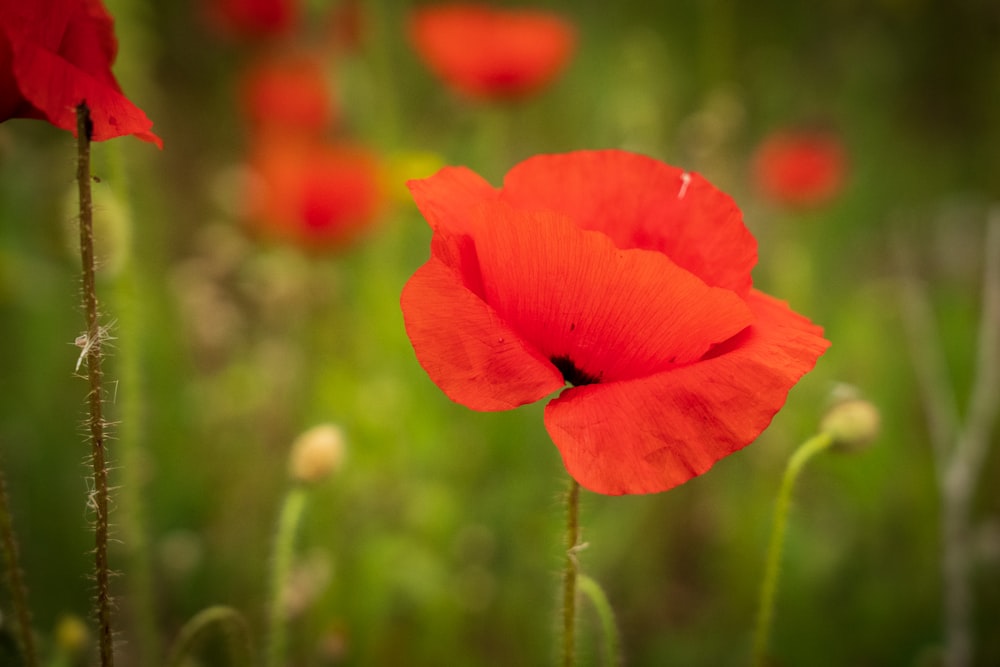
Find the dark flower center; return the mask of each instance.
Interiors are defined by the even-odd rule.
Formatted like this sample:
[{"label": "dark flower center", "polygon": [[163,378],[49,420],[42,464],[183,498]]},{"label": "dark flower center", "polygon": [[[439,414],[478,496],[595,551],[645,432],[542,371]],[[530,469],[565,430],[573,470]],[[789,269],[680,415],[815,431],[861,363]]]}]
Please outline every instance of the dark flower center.
[{"label": "dark flower center", "polygon": [[565,381],[574,386],[578,386],[592,384],[599,382],[600,378],[591,376],[579,370],[569,358],[560,356],[561,357],[552,357],[550,360],[553,364],[561,373]]}]

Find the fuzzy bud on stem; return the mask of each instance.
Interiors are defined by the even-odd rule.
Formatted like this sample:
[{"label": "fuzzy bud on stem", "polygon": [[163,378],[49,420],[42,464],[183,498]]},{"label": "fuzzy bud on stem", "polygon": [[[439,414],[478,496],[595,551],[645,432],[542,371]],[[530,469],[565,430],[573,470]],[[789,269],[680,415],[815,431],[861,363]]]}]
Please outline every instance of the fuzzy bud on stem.
[{"label": "fuzzy bud on stem", "polygon": [[840,402],[831,407],[821,421],[820,426],[821,432],[829,433],[833,438],[835,446],[846,450],[857,451],[865,448],[876,439],[879,433],[881,421],[878,409],[869,401],[856,398],[851,398]]},{"label": "fuzzy bud on stem", "polygon": [[324,479],[341,466],[345,453],[345,449],[343,431],[338,427],[327,423],[312,428],[301,434],[293,443],[289,459],[289,474],[293,480],[307,484],[314,484]]}]

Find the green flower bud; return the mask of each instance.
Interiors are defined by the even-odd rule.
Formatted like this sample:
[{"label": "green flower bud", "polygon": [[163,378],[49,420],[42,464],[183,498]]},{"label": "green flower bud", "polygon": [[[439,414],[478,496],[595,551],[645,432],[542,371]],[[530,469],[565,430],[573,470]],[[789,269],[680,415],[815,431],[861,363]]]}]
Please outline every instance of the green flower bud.
[{"label": "green flower bud", "polygon": [[849,398],[833,405],[822,419],[820,425],[820,430],[831,435],[834,440],[834,445],[849,450],[860,450],[865,448],[876,439],[879,433],[881,420],[879,411],[872,403],[866,400],[857,398]]}]

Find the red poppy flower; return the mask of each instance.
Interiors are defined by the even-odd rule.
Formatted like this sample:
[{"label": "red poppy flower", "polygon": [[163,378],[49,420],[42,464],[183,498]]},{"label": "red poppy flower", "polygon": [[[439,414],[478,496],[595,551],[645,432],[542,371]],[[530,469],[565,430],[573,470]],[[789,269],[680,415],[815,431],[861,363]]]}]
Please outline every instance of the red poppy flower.
[{"label": "red poppy flower", "polygon": [[222,33],[237,37],[256,38],[279,37],[290,32],[298,20],[300,12],[299,0],[212,0],[207,9],[209,22]]},{"label": "red poppy flower", "polygon": [[575,33],[571,25],[555,14],[532,10],[502,10],[475,4],[455,4],[422,7],[414,11],[410,18],[409,31],[415,49],[431,70],[459,92],[474,98],[489,99],[516,98],[532,93],[552,81],[568,62],[575,45]]},{"label": "red poppy flower", "polygon": [[319,136],[333,123],[335,116],[335,106],[322,60],[310,54],[290,54],[258,61],[245,74],[241,88],[241,99],[243,110],[254,130],[258,132],[274,129]]},{"label": "red poppy flower", "polygon": [[430,258],[405,285],[401,300],[406,329],[418,359],[429,376],[451,399],[475,410],[506,410],[544,397],[571,384],[545,408],[545,424],[570,473],[582,486],[604,494],[663,492],[709,469],[716,461],[754,441],[783,404],[789,390],[827,348],[821,329],[777,300],[753,289],[750,272],[756,261],[756,244],[733,201],[699,176],[633,153],[608,150],[537,156],[513,167],[498,190],[468,169],[447,167],[428,179],[409,182],[417,204],[433,230]]},{"label": "red poppy flower", "polygon": [[264,235],[297,244],[306,249],[320,251],[343,246],[352,241],[373,222],[382,205],[378,163],[374,155],[363,147],[345,144],[325,144],[292,141],[261,141],[252,152],[251,165],[255,177],[248,201],[248,217]]},{"label": "red poppy flower", "polygon": [[845,178],[847,163],[846,153],[839,139],[830,134],[813,131],[782,131],[770,135],[756,150],[753,160],[753,172],[757,186],[762,195],[776,202],[792,206],[814,206],[827,202],[842,190]]},{"label": "red poppy flower", "polygon": [[76,107],[83,101],[90,107],[94,141],[131,134],[162,147],[162,141],[150,131],[152,123],[143,112],[124,96],[111,70],[117,50],[112,18],[99,0],[0,0],[0,117],[0,121],[15,118],[32,118],[45,120],[58,127],[76,133]]}]

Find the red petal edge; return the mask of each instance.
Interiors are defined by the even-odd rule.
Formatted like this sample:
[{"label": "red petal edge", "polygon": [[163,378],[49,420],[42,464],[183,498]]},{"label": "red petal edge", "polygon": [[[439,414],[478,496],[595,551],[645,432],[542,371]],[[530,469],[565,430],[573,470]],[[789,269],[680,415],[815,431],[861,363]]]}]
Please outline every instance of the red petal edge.
[{"label": "red petal edge", "polygon": [[18,85],[25,99],[42,112],[53,125],[76,133],[76,106],[84,101],[90,106],[94,130],[92,140],[100,141],[130,134],[162,148],[162,140],[150,130],[153,124],[140,109],[106,82],[76,66],[55,54],[31,44],[20,43],[11,47],[18,49],[13,59]]},{"label": "red petal edge", "polygon": [[630,381],[569,388],[545,407],[545,424],[571,475],[587,489],[609,495],[663,492],[707,471],[717,461],[751,443],[766,428],[785,401],[788,391],[811,368],[830,343],[822,338],[822,329],[789,309],[785,303],[753,290],[747,300],[756,317],[755,323],[703,359],[688,366]]},{"label": "red petal edge", "polygon": [[500,195],[487,181],[473,171],[465,167],[445,166],[429,178],[409,180],[407,184],[418,208],[433,230],[444,229],[456,232],[466,231],[473,212],[482,202],[496,199]]},{"label": "red petal edge", "polygon": [[505,410],[538,400],[564,386],[562,375],[544,356],[530,347],[502,321],[495,311],[465,287],[457,274],[437,258],[433,257],[413,275],[404,288],[401,299],[405,327],[419,362],[433,382],[452,400],[474,410],[487,411]]},{"label": "red petal edge", "polygon": [[679,265],[713,286],[729,289],[746,298],[752,285],[751,270],[757,261],[757,243],[743,223],[741,213],[733,200],[698,174],[665,164],[647,156],[616,149],[607,149],[534,156],[516,165],[505,176],[501,198],[516,207],[527,210],[553,210],[569,216],[582,228],[604,232],[621,248],[641,248],[663,252]]}]

